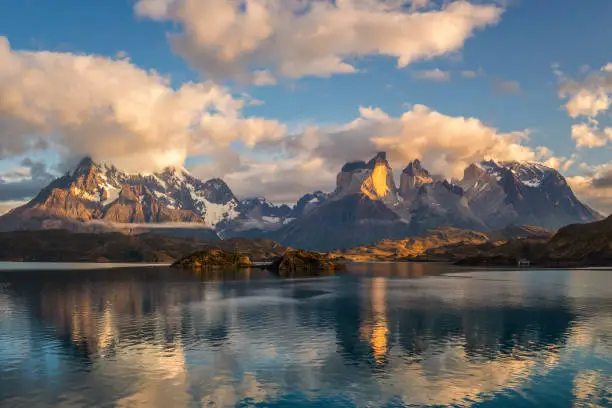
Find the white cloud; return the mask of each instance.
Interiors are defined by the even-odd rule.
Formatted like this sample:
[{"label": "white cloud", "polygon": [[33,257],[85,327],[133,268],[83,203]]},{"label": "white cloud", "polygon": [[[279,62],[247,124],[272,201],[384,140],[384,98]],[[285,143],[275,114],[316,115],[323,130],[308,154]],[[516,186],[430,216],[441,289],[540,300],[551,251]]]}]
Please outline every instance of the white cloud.
[{"label": "white cloud", "polygon": [[168,80],[155,72],[142,70],[126,60],[117,60],[96,56],[48,52],[28,52],[11,50],[7,38],[0,37],[0,157],[22,153],[51,145],[65,156],[76,157],[90,155],[99,160],[111,161],[129,170],[153,169],[173,164],[182,164],[188,153],[203,151],[209,152],[222,147],[233,141],[240,141],[250,148],[260,143],[281,138],[285,131],[284,127],[275,121],[242,117],[241,110],[246,102],[233,97],[228,90],[211,83],[185,83],[177,91],[171,88]]},{"label": "white cloud", "polygon": [[574,124],[572,127],[572,139],[575,140],[577,148],[585,147],[590,148],[599,147],[603,147],[610,141],[612,141],[612,128],[606,128],[602,130],[598,129],[597,124]]},{"label": "white cloud", "polygon": [[[239,197],[264,196],[269,200],[280,203],[293,203],[305,193],[323,189],[328,191],[333,188],[338,169],[328,165],[323,158],[310,156],[306,154],[301,154],[290,158],[280,158],[272,160],[259,160],[246,157],[242,159],[239,168],[227,174],[223,178]],[[205,169],[197,168],[192,169],[196,174],[207,175]]]},{"label": "white cloud", "polygon": [[447,71],[443,71],[437,68],[432,70],[414,71],[412,76],[417,79],[434,81],[443,82],[451,80],[451,73]]},{"label": "white cloud", "polygon": [[261,79],[252,76],[252,72],[266,70],[270,75],[264,83],[269,83],[273,77],[326,76],[357,71],[348,58],[372,55],[382,55],[396,58],[398,67],[404,67],[417,60],[429,59],[458,51],[475,31],[497,23],[504,9],[495,3],[478,5],[462,1],[452,1],[438,8],[428,7],[432,3],[422,0],[413,0],[410,8],[404,7],[405,1],[393,0],[339,0],[335,1],[295,0],[250,0],[245,2],[233,0],[139,0],[135,6],[136,15],[160,21],[172,21],[180,24],[180,32],[169,34],[173,49],[185,58],[196,69],[213,78],[231,78],[262,83]]},{"label": "white cloud", "polygon": [[603,147],[612,141],[612,128],[600,128],[597,118],[609,112],[612,105],[612,63],[608,63],[597,71],[582,70],[583,77],[578,79],[567,78],[558,68],[554,71],[559,78],[559,96],[568,100],[564,107],[571,118],[586,118],[586,123],[575,124],[572,127],[572,137],[576,142],[576,147]]},{"label": "white cloud", "polygon": [[612,104],[612,64],[606,64],[601,70],[588,73],[584,78],[578,79],[573,79],[566,77],[560,72],[559,96],[568,99],[567,103],[564,107],[572,118],[583,116],[585,117],[594,118],[608,110]]},{"label": "white cloud", "polygon": [[596,166],[593,166],[590,172],[584,175],[579,176],[567,177],[568,182],[576,194],[581,199],[594,208],[604,214],[612,214],[612,162]]}]

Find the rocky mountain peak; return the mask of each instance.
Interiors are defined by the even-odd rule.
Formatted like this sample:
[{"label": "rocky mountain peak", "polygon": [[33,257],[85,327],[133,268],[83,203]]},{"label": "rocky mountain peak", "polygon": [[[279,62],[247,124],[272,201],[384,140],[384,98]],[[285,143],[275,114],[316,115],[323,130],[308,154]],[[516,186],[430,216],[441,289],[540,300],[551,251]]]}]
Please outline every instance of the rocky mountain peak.
[{"label": "rocky mountain peak", "polygon": [[415,176],[426,177],[430,177],[430,173],[422,166],[422,164],[419,159],[415,159],[415,160],[409,163],[408,164],[402,172],[410,176],[417,177]]},{"label": "rocky mountain peak", "polygon": [[483,176],[487,174],[486,170],[484,170],[481,166],[474,164],[470,164],[464,171],[464,175],[463,180],[466,181],[473,181],[481,179]]},{"label": "rocky mountain peak", "polygon": [[337,177],[337,186],[335,194],[338,197],[354,194],[364,195],[373,200],[384,200],[393,203],[396,199],[396,188],[391,167],[387,161],[385,152],[380,152],[367,162],[361,161],[352,162],[345,164]]},{"label": "rocky mountain peak", "polygon": [[226,203],[232,201],[238,201],[229,187],[222,179],[218,178],[214,178],[207,181],[203,184],[202,188],[204,196],[208,201],[217,204],[221,204]]},{"label": "rocky mountain peak", "polygon": [[85,156],[79,163],[75,168],[73,172],[73,176],[77,176],[81,175],[86,174],[92,171],[97,165],[90,156]]},{"label": "rocky mountain peak", "polygon": [[386,152],[379,152],[367,163],[366,167],[370,169],[374,169],[377,165],[384,165],[390,168],[390,167],[387,161],[387,156]]},{"label": "rocky mountain peak", "polygon": [[408,164],[400,176],[400,184],[399,195],[406,201],[411,201],[415,196],[420,187],[433,182],[434,181],[430,174],[422,165],[420,161],[417,159]]},{"label": "rocky mountain peak", "polygon": [[341,172],[344,173],[349,173],[357,171],[364,170],[368,167],[365,161],[353,161],[347,163],[342,167]]}]

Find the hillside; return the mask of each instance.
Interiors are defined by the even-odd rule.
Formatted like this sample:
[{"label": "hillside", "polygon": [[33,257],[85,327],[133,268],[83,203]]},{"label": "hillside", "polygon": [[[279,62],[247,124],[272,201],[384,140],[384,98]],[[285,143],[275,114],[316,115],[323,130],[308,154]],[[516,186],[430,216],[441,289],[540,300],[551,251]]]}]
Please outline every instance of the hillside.
[{"label": "hillside", "polygon": [[337,255],[354,262],[387,261],[421,260],[436,261],[450,261],[478,255],[485,251],[504,246],[509,241],[513,241],[521,239],[542,240],[548,240],[554,233],[538,227],[526,226],[513,226],[487,233],[448,227],[443,227],[429,230],[419,236],[396,240],[385,239],[373,244],[336,252]]},{"label": "hillside", "polygon": [[612,266],[612,215],[605,220],[584,224],[574,224],[561,228],[550,240],[534,239],[525,239],[512,241],[495,248],[489,248],[478,253],[467,257],[459,262],[460,264],[471,265],[516,265],[517,259],[528,259],[535,266],[559,266],[563,267],[584,266]]},{"label": "hillside", "polygon": [[28,231],[0,232],[0,261],[15,261],[80,262],[172,262],[188,254],[204,249],[217,248],[228,251],[237,251],[250,257],[253,261],[269,259],[283,254],[286,249],[273,241],[257,239],[253,240],[235,239],[224,241],[206,241],[190,238],[176,237],[147,233],[136,235],[128,235],[116,232],[108,233],[74,233],[64,230],[46,230],[42,231]]}]

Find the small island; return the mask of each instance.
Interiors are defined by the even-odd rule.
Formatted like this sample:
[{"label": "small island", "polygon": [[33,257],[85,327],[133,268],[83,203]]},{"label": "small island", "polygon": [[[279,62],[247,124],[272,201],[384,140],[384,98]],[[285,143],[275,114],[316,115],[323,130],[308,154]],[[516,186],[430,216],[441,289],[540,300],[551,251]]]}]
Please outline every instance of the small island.
[{"label": "small island", "polygon": [[342,263],[335,257],[327,253],[323,253],[300,250],[288,250],[285,254],[275,259],[269,268],[281,276],[287,277],[300,275],[305,276],[316,276],[332,274],[338,271],[346,269],[346,264]]},{"label": "small island", "polygon": [[249,256],[235,252],[229,252],[218,249],[208,249],[195,252],[175,262],[172,267],[186,268],[191,269],[226,268],[260,268],[267,269],[283,277],[294,276],[315,276],[326,275],[346,268],[346,265],[330,254],[292,249],[289,249],[282,254],[266,262],[253,263]]},{"label": "small island", "polygon": [[172,264],[172,267],[192,268],[223,267],[237,267],[241,268],[254,266],[251,260],[248,256],[243,256],[236,252],[227,252],[220,249],[208,249],[204,250],[200,250],[182,258]]}]

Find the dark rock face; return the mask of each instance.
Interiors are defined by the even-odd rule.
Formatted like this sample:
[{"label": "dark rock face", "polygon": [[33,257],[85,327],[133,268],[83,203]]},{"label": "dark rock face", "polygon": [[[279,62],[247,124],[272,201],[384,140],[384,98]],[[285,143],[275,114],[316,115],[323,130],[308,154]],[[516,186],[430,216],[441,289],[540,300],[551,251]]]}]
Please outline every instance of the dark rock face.
[{"label": "dark rock face", "polygon": [[502,228],[510,224],[535,225],[550,229],[556,229],[569,223],[594,221],[602,217],[578,200],[562,175],[555,170],[539,164],[533,163],[505,162],[501,163],[491,161],[467,167],[464,178],[460,183],[466,193],[469,205],[488,227],[493,229]]},{"label": "dark rock face", "polygon": [[446,181],[442,182],[434,182],[422,185],[419,189],[417,196],[411,204],[409,211],[411,218],[411,232],[415,234],[420,234],[430,229],[448,225],[463,229],[467,229],[479,231],[484,231],[488,230],[487,226],[472,212],[461,188]]},{"label": "dark rock face", "polygon": [[399,237],[407,235],[409,231],[408,224],[402,221],[401,217],[379,200],[372,200],[365,195],[354,194],[334,200],[329,200],[323,205],[307,213],[303,216],[271,234],[272,238],[283,244],[298,248],[320,250],[329,250],[339,248],[346,248],[366,244],[387,237]]},{"label": "dark rock face", "polygon": [[264,197],[257,197],[255,198],[250,198],[240,201],[240,212],[248,217],[254,217],[258,218],[265,217],[275,217],[280,219],[284,219],[290,217],[293,209],[287,205],[276,205],[269,203]]},{"label": "dark rock face", "polygon": [[409,163],[400,176],[400,183],[399,194],[404,201],[410,202],[414,200],[420,187],[433,182],[433,179],[427,170],[422,165],[418,159]]},{"label": "dark rock face", "polygon": [[210,202],[216,204],[224,204],[233,201],[238,201],[227,184],[221,179],[217,178],[207,181],[200,187],[203,192],[204,198]]},{"label": "dark rock face", "polygon": [[306,194],[299,199],[297,203],[292,210],[290,216],[293,218],[297,218],[305,214],[309,211],[321,205],[329,198],[329,194],[324,193],[320,191],[315,192]]}]

